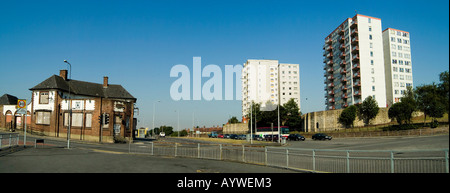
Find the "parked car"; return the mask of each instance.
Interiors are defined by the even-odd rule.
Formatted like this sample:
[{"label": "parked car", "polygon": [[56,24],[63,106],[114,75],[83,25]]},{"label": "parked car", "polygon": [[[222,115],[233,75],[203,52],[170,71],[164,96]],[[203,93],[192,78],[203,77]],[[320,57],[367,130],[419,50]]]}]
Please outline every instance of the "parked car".
[{"label": "parked car", "polygon": [[253,140],[261,141],[264,139],[259,135],[253,135]]},{"label": "parked car", "polygon": [[278,135],[265,135],[265,139],[264,137],[265,141],[273,141],[271,140],[275,141],[278,141],[279,139]]},{"label": "parked car", "polygon": [[301,141],[299,140],[304,141],[305,139],[305,137],[299,134],[290,134],[287,139],[290,141]]},{"label": "parked car", "polygon": [[230,134],[225,134],[223,138],[226,139],[230,139]]},{"label": "parked car", "polygon": [[230,139],[238,139],[238,135],[236,134],[231,134],[230,137]]},{"label": "parked car", "polygon": [[240,140],[246,140],[246,135],[242,134],[243,135],[239,135],[238,138]]},{"label": "parked car", "polygon": [[220,134],[216,137],[220,138],[224,138],[224,135],[222,134]]},{"label": "parked car", "polygon": [[314,134],[312,137],[313,140],[324,140],[326,139],[331,140],[332,138],[332,137],[327,135],[323,133],[316,133],[318,134]]},{"label": "parked car", "polygon": [[214,131],[209,134],[208,135],[209,138],[217,138],[218,137],[218,133]]}]

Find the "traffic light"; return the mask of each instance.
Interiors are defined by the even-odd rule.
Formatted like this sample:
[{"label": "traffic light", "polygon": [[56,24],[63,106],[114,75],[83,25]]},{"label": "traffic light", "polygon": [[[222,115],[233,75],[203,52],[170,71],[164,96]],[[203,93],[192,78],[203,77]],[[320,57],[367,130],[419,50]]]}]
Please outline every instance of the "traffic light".
[{"label": "traffic light", "polygon": [[110,118],[108,114],[106,114],[105,117],[105,125],[108,124],[109,124],[109,118]]},{"label": "traffic light", "polygon": [[100,126],[103,122],[103,115],[100,115],[98,119],[100,124]]}]

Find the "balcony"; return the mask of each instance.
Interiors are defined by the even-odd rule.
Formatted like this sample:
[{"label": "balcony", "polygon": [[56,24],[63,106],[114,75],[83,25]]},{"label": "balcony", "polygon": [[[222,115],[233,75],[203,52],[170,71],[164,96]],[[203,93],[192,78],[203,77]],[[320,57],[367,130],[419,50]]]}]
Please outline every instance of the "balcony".
[{"label": "balcony", "polygon": [[341,98],[347,99],[348,98],[347,94],[343,94]]},{"label": "balcony", "polygon": [[342,74],[346,74],[347,73],[345,69],[341,69],[340,72]]},{"label": "balcony", "polygon": [[343,51],[345,50],[345,45],[343,44],[342,43],[339,47],[340,50]]},{"label": "balcony", "polygon": [[328,68],[327,71],[329,73],[333,73],[334,69],[332,68]]},{"label": "balcony", "polygon": [[345,67],[346,63],[346,61],[345,60],[341,60],[340,65],[341,67]]},{"label": "balcony", "polygon": [[358,72],[356,73],[354,73],[353,76],[354,80],[356,78],[360,78],[360,73]]},{"label": "balcony", "polygon": [[335,110],[335,106],[333,105],[331,106],[329,106],[328,109],[331,110]]},{"label": "balcony", "polygon": [[352,68],[353,70],[357,70],[360,69],[360,64],[359,63],[355,63]]},{"label": "balcony", "polygon": [[329,60],[326,64],[332,66],[334,64],[333,60]]},{"label": "balcony", "polygon": [[352,61],[356,61],[359,60],[359,54],[356,54],[352,56]]},{"label": "balcony", "polygon": [[354,93],[354,96],[361,96],[361,92],[358,90],[357,89]]},{"label": "balcony", "polygon": [[353,37],[351,41],[352,45],[355,44],[357,44],[359,41],[358,36],[354,36],[356,37]]},{"label": "balcony", "polygon": [[332,58],[333,57],[333,53],[331,52],[329,53],[328,53],[326,57],[328,58]]},{"label": "balcony", "polygon": [[328,87],[334,87],[334,83],[330,83],[329,82]]},{"label": "balcony", "polygon": [[361,82],[358,81],[354,83],[353,87],[361,87]]},{"label": "balcony", "polygon": [[344,104],[343,105],[344,108],[348,107],[348,103],[347,102]]},{"label": "balcony", "polygon": [[359,47],[357,46],[353,46],[352,49],[352,53],[356,53],[355,52],[359,51]]},{"label": "balcony", "polygon": [[328,91],[328,95],[334,95],[335,94],[333,90],[329,90],[331,91]]},{"label": "balcony", "polygon": [[345,82],[343,83],[347,82],[347,78],[345,77],[344,76],[341,80],[341,82]]},{"label": "balcony", "polygon": [[325,44],[331,44],[332,42],[331,38],[329,38],[325,40]]},{"label": "balcony", "polygon": [[352,28],[352,29],[357,27],[357,20],[353,20],[351,23],[350,28]]},{"label": "balcony", "polygon": [[334,78],[333,74],[332,76],[331,74],[329,77],[328,75],[328,80],[333,80]]},{"label": "balcony", "polygon": [[339,35],[343,35],[345,31],[344,29],[339,29],[338,33]]},{"label": "balcony", "polygon": [[355,28],[351,30],[351,35],[354,36],[352,35],[358,34],[358,30],[359,29]]},{"label": "balcony", "polygon": [[345,59],[346,55],[346,53],[345,52],[341,52],[339,56],[340,56],[341,59]]},{"label": "balcony", "polygon": [[340,38],[338,39],[340,43],[344,43],[345,39],[345,37],[344,36],[340,36]]},{"label": "balcony", "polygon": [[347,87],[346,86],[342,86],[341,89],[341,90],[346,91],[347,89]]}]

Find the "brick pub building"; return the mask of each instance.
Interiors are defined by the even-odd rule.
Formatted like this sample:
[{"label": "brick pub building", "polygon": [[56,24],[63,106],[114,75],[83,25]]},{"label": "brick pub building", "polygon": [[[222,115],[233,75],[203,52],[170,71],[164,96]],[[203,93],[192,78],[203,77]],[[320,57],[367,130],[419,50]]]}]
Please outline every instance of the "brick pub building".
[{"label": "brick pub building", "polygon": [[[134,105],[137,99],[134,97],[120,85],[108,84],[108,77],[103,77],[103,84],[67,79],[67,70],[61,70],[59,76],[53,75],[30,89],[32,93],[31,122],[31,129],[33,133],[37,132],[49,136],[67,138],[69,121],[71,122],[71,139],[75,139],[100,142],[114,142],[114,140],[126,137],[131,137],[136,124],[136,119],[134,119]],[[99,120],[99,115],[105,115],[109,116],[109,124],[101,124]],[[73,109],[70,121],[69,118],[69,108]]]}]

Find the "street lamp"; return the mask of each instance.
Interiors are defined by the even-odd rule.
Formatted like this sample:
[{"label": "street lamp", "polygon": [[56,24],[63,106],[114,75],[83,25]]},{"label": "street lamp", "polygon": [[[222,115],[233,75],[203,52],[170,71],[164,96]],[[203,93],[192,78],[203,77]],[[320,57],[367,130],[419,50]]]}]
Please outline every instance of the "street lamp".
[{"label": "street lamp", "polygon": [[154,125],[155,121],[155,106],[156,102],[161,102],[159,99],[158,101],[154,101],[153,104],[153,123],[152,132],[152,136],[155,137],[154,129],[155,129]]},{"label": "street lamp", "polygon": [[178,119],[177,124],[178,124],[177,128],[178,132],[176,133],[178,133],[178,137],[180,137],[180,131],[179,118],[179,110],[175,110],[175,113],[176,111],[178,115]]},{"label": "street lamp", "polygon": [[[68,109],[69,113],[68,118],[68,123],[67,140],[67,149],[71,148],[70,147],[70,141],[71,125],[71,116],[72,112],[71,105],[70,94],[71,90],[70,83],[69,81],[69,86],[68,101],[69,99],[68,104]],[[71,64],[66,60],[63,61],[69,65],[69,79],[71,79]]]}]

